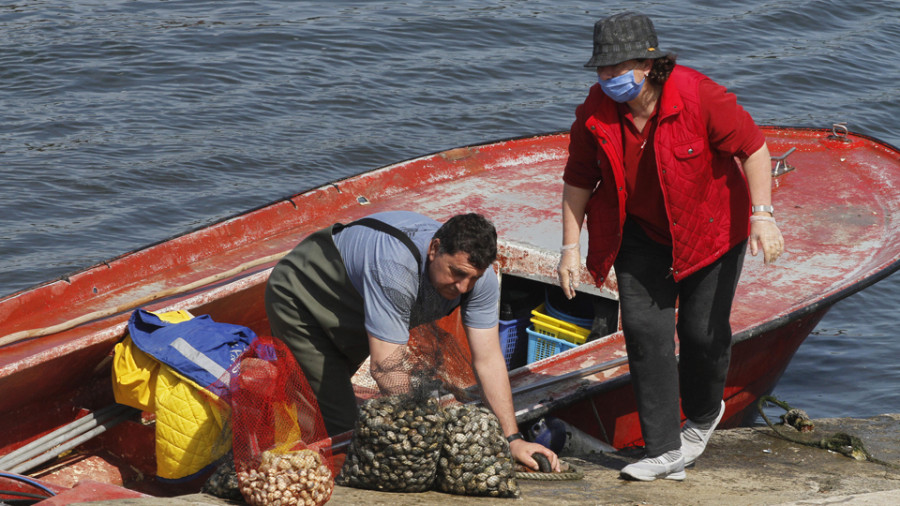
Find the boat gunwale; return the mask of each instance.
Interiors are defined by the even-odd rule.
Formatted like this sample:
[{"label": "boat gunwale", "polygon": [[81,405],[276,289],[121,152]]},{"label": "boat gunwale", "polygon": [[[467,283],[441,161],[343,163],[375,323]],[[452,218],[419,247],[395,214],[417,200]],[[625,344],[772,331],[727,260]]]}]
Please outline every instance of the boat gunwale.
[{"label": "boat gunwale", "polygon": [[196,233],[219,226],[277,205],[284,202],[294,203],[292,199],[321,190],[326,190],[355,179],[361,179],[397,167],[407,165],[414,162],[421,161],[438,157],[442,154],[463,149],[472,149],[528,139],[536,139],[566,135],[568,131],[557,131],[499,139],[476,144],[466,145],[445,149],[395,162],[370,169],[351,175],[335,179],[317,186],[302,189],[292,194],[276,198],[255,207],[234,213],[197,226],[156,241],[142,245],[121,254],[101,260],[87,266],[78,268],[44,281],[28,286],[6,295],[0,295],[0,304],[23,294],[60,281],[66,282],[80,274],[99,268],[108,267],[112,263],[127,257]]},{"label": "boat gunwale", "polygon": [[[396,162],[333,181],[316,187],[300,191],[289,196],[276,199],[251,209],[228,216],[214,222],[185,231],[162,240],[151,243],[85,268],[16,292],[0,299],[0,305],[28,292],[44,288],[60,280],[64,281],[99,268],[110,268],[110,264],[176,240],[243,218],[287,202],[296,207],[292,199],[332,188],[344,182],[365,178],[419,161],[434,159],[449,152],[464,149],[472,150],[487,146],[496,147],[524,140],[537,140],[568,135],[568,131],[556,131],[494,140],[481,143],[442,150]],[[820,307],[829,306],[885,278],[900,268],[900,254],[891,262],[880,266],[873,265],[876,269],[851,284],[839,287],[816,300],[811,300],[806,304],[766,322],[760,327],[754,327],[737,331],[732,342],[739,342],[789,321],[815,311]],[[203,292],[214,288],[219,285],[229,285],[271,267],[267,265],[255,266],[247,272],[239,273],[222,280],[198,287],[188,292],[175,294],[151,301],[154,305],[189,298],[190,294]],[[774,132],[789,131],[828,133],[828,129],[815,127],[772,125],[760,126]],[[878,147],[900,153],[897,147],[868,135],[849,131],[848,135],[864,139]],[[132,312],[134,307],[109,315],[85,322],[78,326],[94,324],[107,319],[121,319],[122,315]],[[200,261],[208,261],[221,256],[226,250],[216,252]],[[166,271],[168,266],[157,273]],[[100,332],[109,330],[101,328]]]},{"label": "boat gunwale", "polygon": [[[226,223],[271,207],[283,202],[293,203],[292,199],[305,194],[330,188],[345,182],[418,161],[437,157],[444,153],[462,149],[473,149],[529,139],[536,139],[568,135],[570,131],[562,130],[492,140],[475,144],[471,144],[444,149],[394,162],[351,175],[333,180],[320,185],[300,190],[292,194],[276,198],[253,208],[237,212],[150,243],[140,246],[121,254],[102,260],[90,265],[72,270],[48,280],[31,285],[6,295],[0,295],[0,304],[22,294],[60,281],[69,282],[70,278],[97,268],[109,267],[109,264],[168,242]],[[761,129],[828,132],[828,128],[804,126],[769,125],[760,125]],[[847,135],[867,140],[877,145],[888,148],[900,154],[900,148],[868,134],[848,131]]]}]

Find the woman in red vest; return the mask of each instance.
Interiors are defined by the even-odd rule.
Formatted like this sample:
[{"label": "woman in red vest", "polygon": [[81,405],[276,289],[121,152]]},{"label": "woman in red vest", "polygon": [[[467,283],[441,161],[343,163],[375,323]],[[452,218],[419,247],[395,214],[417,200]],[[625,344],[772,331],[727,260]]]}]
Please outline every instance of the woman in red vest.
[{"label": "woman in red vest", "polygon": [[[560,284],[569,299],[575,296],[574,285],[581,268],[580,233],[586,217],[588,235],[587,266],[599,286],[614,265],[621,306],[622,323],[647,456],[621,470],[624,478],[648,481],[660,478],[684,480],[684,468],[698,458],[724,412],[723,392],[730,356],[731,330],[728,318],[748,243],[753,256],[762,250],[765,263],[776,261],[785,244],[775,221],[771,198],[771,160],[763,134],[735,97],[703,74],[675,63],[675,56],[660,49],[653,24],[647,16],[628,12],[604,18],[595,24],[593,55],[585,67],[596,68],[598,81],[576,113],[564,175],[563,214],[563,243],[559,268]],[[677,329],[681,353],[676,361],[674,338]],[[688,421],[680,427],[679,399]]]}]

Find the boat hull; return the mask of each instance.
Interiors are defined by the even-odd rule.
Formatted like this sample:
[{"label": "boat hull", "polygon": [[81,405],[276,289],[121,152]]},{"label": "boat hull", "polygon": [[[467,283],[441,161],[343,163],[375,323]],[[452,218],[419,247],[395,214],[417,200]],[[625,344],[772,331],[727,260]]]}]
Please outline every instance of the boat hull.
[{"label": "boat hull", "polygon": [[[789,363],[795,352],[827,311],[827,309],[805,317],[752,339],[735,344],[732,349],[732,358],[723,396],[727,407],[719,428],[753,425],[759,415],[756,404],[760,397],[771,393]],[[639,446],[643,444],[633,390],[628,376],[624,375],[615,381],[606,381],[591,387],[583,387],[576,393],[565,395],[545,404],[545,410],[532,412],[532,418],[536,413],[557,417],[588,434],[617,448]]]},{"label": "boat hull", "polygon": [[[64,425],[112,403],[110,361],[111,348],[125,335],[126,321],[135,308],[162,311],[180,309],[218,321],[245,325],[261,336],[270,333],[263,306],[263,290],[268,274],[280,257],[309,234],[336,221],[348,222],[373,212],[394,209],[416,210],[441,221],[461,211],[479,211],[493,220],[501,237],[498,262],[501,280],[511,277],[534,283],[537,290],[556,284],[561,176],[567,154],[568,134],[558,133],[455,149],[405,161],[297,194],[0,299],[0,457]],[[797,168],[775,179],[773,198],[788,249],[776,265],[763,265],[760,258],[747,257],[731,317],[734,333],[731,367],[726,386],[726,427],[753,422],[756,399],[772,390],[798,347],[833,303],[886,277],[900,267],[900,178],[898,149],[862,135],[836,136],[827,129],[764,127],[770,149],[775,155],[797,148],[787,161]],[[621,332],[615,333],[509,372],[518,420],[524,425],[547,415],[557,416],[618,448],[642,444]],[[118,425],[84,444],[66,461],[52,462],[34,475],[62,487],[73,487],[84,471],[107,482],[161,495],[181,492],[176,488],[158,489],[152,478],[155,471],[153,417],[146,414]],[[617,301],[615,275],[597,287],[585,272],[578,286],[579,293]],[[458,314],[440,322],[465,347]],[[350,437],[346,433],[333,442],[338,455]],[[473,383],[471,373],[458,380]]]}]

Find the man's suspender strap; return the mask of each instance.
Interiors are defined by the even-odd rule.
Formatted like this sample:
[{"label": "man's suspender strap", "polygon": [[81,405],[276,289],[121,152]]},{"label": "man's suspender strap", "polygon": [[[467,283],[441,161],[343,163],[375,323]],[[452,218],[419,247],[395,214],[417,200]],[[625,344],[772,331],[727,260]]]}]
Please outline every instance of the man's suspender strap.
[{"label": "man's suspender strap", "polygon": [[[398,239],[406,245],[416,260],[419,268],[419,272],[421,272],[422,264],[421,254],[411,238],[400,230],[382,221],[370,217],[366,217],[354,221],[346,225],[336,224],[332,232],[336,232],[344,228],[355,225],[362,225],[391,235]],[[466,292],[460,296],[460,304],[465,303],[471,294],[471,292]]]},{"label": "man's suspender strap", "polygon": [[[406,245],[416,260],[419,267],[419,272],[421,272],[422,262],[421,255],[418,248],[410,238],[410,237],[395,227],[374,218],[367,217],[359,219],[348,224],[340,226],[341,229],[355,225],[362,225],[392,235]],[[337,225],[334,230],[337,231]]]}]

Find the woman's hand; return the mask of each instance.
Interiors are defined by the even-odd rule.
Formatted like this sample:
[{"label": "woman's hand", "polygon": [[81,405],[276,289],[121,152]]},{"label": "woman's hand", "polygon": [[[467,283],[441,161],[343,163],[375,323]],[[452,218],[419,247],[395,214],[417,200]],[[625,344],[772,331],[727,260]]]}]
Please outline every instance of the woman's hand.
[{"label": "woman's hand", "polygon": [[575,295],[575,285],[579,282],[581,275],[581,253],[577,243],[570,247],[563,247],[558,267],[558,274],[561,288],[568,299],[572,299]]},{"label": "woman's hand", "polygon": [[773,219],[759,219],[755,220],[751,216],[751,230],[749,239],[750,251],[754,257],[762,249],[764,256],[764,262],[767,264],[775,262],[784,250],[784,240],[780,230]]},{"label": "woman's hand", "polygon": [[571,186],[566,182],[563,191],[562,214],[562,226],[563,230],[561,256],[558,266],[558,274],[561,288],[568,299],[572,299],[575,295],[575,286],[580,283],[581,275],[581,253],[580,244],[582,228],[585,217],[585,210],[593,190]]}]

